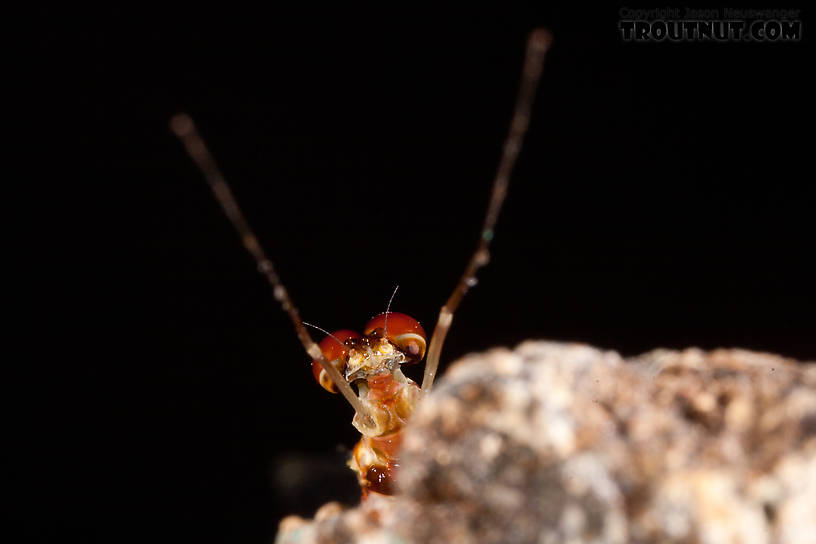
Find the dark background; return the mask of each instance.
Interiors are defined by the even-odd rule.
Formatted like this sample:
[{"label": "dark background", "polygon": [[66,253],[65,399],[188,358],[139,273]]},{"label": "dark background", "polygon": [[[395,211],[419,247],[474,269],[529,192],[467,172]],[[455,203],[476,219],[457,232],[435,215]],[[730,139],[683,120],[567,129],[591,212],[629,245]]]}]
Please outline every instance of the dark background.
[{"label": "dark background", "polygon": [[813,170],[803,170],[812,146],[805,44],[626,44],[619,39],[617,7],[604,12],[542,11],[452,14],[283,12],[112,13],[99,22],[93,36],[102,99],[94,109],[108,141],[96,164],[110,181],[102,210],[125,227],[120,240],[130,253],[127,280],[117,275],[114,301],[127,339],[100,365],[89,364],[84,381],[93,395],[74,401],[92,436],[93,454],[84,456],[82,439],[68,446],[80,460],[69,470],[65,499],[81,509],[67,521],[72,532],[106,541],[137,536],[179,542],[268,542],[281,515],[309,514],[328,499],[355,500],[355,479],[344,466],[345,452],[357,439],[347,404],[316,386],[294,332],[187,156],[166,128],[171,113],[191,113],[305,318],[327,329],[360,328],[371,315],[383,311],[395,284],[401,285],[392,309],[417,317],[429,331],[475,245],[515,96],[527,32],[544,25],[554,34],[530,128],[497,229],[492,260],[458,311],[444,350],[442,368],[463,354],[533,338],[583,342],[633,355],[658,347],[741,347],[814,360]]}]

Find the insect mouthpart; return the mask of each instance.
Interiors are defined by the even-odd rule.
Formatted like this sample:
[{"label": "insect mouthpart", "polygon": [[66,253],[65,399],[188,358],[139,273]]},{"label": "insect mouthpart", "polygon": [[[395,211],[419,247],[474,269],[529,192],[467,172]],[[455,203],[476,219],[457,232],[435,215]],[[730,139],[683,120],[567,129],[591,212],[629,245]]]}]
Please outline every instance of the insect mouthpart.
[{"label": "insect mouthpart", "polygon": [[367,380],[377,375],[393,373],[400,368],[401,364],[408,362],[408,357],[386,338],[375,335],[369,335],[360,340],[348,353],[348,359],[345,371],[345,377],[349,383],[362,379]]}]

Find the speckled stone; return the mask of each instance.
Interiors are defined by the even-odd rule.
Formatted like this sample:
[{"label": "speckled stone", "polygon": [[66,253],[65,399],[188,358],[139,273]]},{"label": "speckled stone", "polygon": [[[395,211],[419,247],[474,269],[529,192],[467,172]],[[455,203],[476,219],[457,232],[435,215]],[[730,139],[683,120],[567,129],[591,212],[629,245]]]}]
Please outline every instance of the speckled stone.
[{"label": "speckled stone", "polygon": [[657,350],[629,360],[585,345],[527,341],[513,351],[502,349],[471,355],[455,363],[417,410],[405,434],[399,478],[400,495],[393,497],[374,497],[355,509],[324,506],[313,521],[291,518],[282,521],[277,543],[328,542],[586,543],[669,542],[799,543],[816,542],[816,365],[743,350]]}]

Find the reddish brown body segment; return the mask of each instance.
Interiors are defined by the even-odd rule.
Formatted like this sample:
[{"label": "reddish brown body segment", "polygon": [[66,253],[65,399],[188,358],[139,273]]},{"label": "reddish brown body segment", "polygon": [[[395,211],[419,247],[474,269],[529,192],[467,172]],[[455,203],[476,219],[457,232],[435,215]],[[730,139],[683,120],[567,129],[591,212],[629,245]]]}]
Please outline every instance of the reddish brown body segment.
[{"label": "reddish brown body segment", "polygon": [[397,377],[387,374],[368,380],[368,395],[366,401],[377,408],[377,419],[383,422],[379,434],[373,435],[364,434],[354,449],[349,465],[356,473],[363,492],[363,497],[372,492],[389,495],[393,493],[395,476],[399,466],[398,453],[401,445],[403,429],[420,397],[421,392],[417,384],[403,376],[401,371]]}]

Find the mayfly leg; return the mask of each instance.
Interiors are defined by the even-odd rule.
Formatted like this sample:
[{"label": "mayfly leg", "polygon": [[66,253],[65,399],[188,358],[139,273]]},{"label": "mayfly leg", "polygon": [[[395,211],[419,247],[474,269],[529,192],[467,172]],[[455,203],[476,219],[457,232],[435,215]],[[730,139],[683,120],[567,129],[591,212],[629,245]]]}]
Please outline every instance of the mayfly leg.
[{"label": "mayfly leg", "polygon": [[190,156],[204,176],[215,197],[240,237],[245,248],[256,261],[258,270],[264,275],[272,288],[274,296],[288,315],[294,326],[297,335],[308,355],[318,362],[346,399],[363,419],[370,420],[368,412],[356,395],[350,385],[335,367],[330,364],[310,335],[297,309],[279,277],[272,262],[266,255],[257,237],[249,225],[232,192],[190,117],[186,114],[181,113],[173,116],[170,122],[171,131],[181,140]]},{"label": "mayfly leg", "polygon": [[477,248],[470,259],[464,272],[449,298],[441,309],[429,346],[421,389],[426,392],[431,389],[438,368],[441,349],[451,324],[454,313],[469,287],[475,285],[477,271],[490,260],[489,246],[494,234],[494,227],[505,198],[510,177],[530,120],[530,113],[538,85],[545,55],[548,50],[552,40],[550,33],[542,29],[538,29],[532,32],[528,40],[521,82],[509,131],[504,143],[502,156],[494,180],[492,192]]}]

